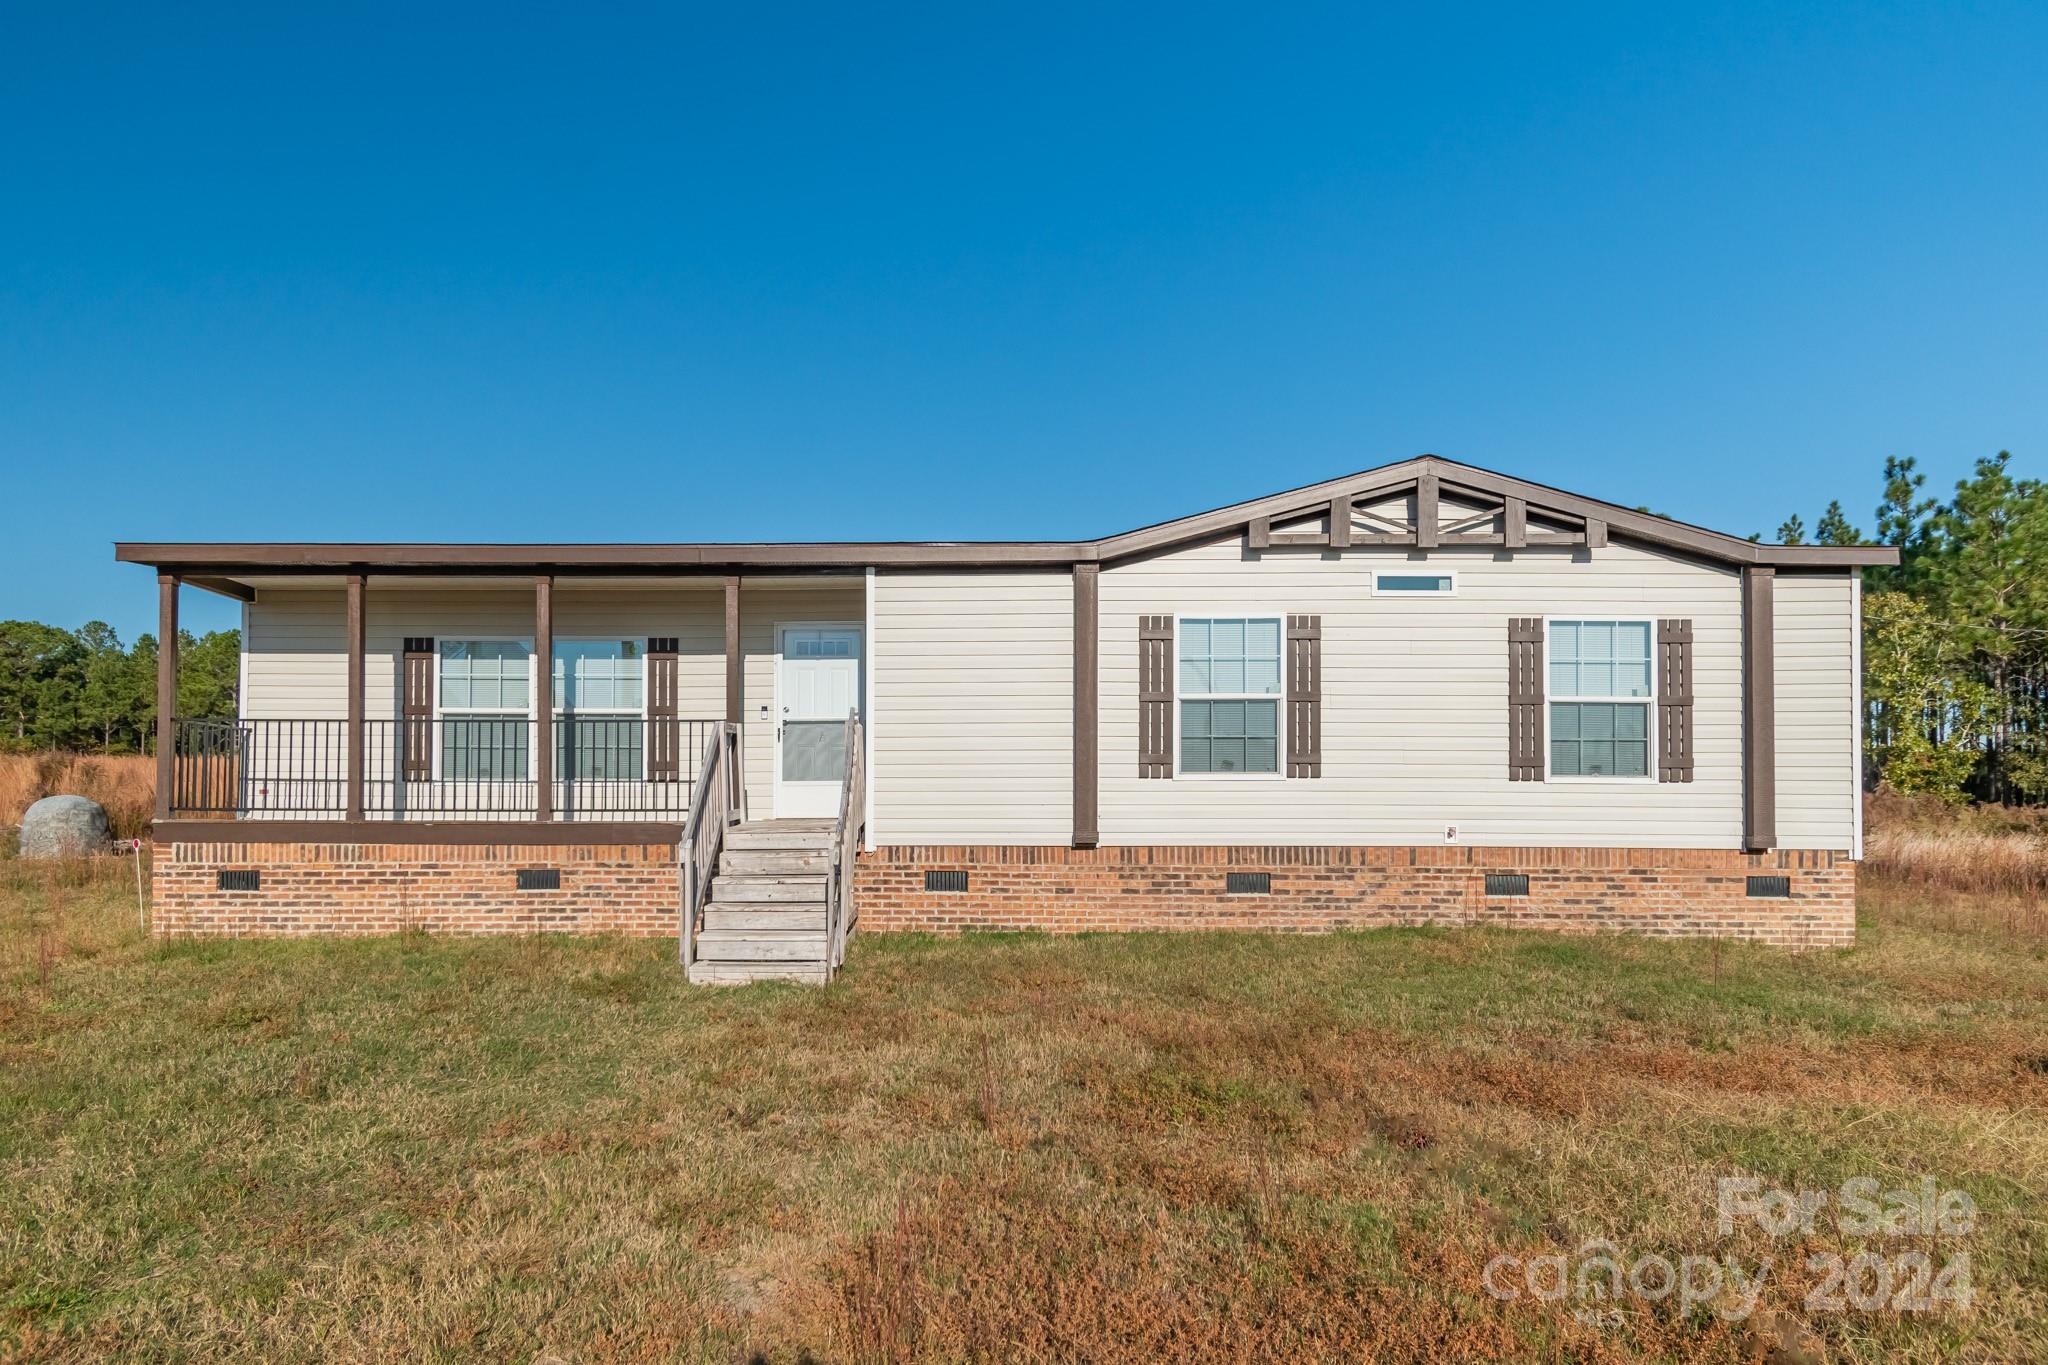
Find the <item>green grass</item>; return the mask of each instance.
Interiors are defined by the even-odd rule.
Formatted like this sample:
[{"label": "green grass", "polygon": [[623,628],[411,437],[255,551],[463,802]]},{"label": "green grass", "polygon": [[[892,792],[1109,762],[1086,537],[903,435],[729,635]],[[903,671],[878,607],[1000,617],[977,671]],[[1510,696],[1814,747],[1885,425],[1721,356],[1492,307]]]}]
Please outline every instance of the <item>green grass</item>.
[{"label": "green grass", "polygon": [[[124,865],[39,876],[0,862],[0,1353],[59,1359],[724,1359],[1390,1357],[1750,1358],[1775,1343],[1860,1357],[2015,1359],[2048,1355],[2048,956],[2038,941],[1871,922],[1854,950],[1796,956],[1755,947],[1440,930],[1285,936],[860,938],[834,987],[687,988],[667,943],[580,938],[147,943]],[[1760,1313],[1742,1323],[1641,1302],[1597,1324],[1536,1301],[1496,1302],[1479,1281],[1491,1256],[1569,1251],[1598,1236],[1634,1256],[1696,1253],[1778,1263]],[[1852,1175],[1965,1189],[1982,1211],[1976,1232],[1949,1247],[1854,1238],[1825,1223],[1801,1242],[1715,1232],[1714,1177],[1746,1171],[1780,1185],[1833,1188]],[[1806,1313],[1806,1253],[1968,1250],[1977,1299],[1970,1311]]]}]

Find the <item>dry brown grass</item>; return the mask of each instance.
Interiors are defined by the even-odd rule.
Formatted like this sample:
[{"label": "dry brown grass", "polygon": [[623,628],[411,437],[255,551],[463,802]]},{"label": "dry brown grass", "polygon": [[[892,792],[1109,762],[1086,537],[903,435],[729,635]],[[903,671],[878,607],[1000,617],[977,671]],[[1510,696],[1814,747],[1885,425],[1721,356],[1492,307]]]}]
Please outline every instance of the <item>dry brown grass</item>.
[{"label": "dry brown grass", "polygon": [[1991,806],[1952,808],[1930,797],[1912,798],[1881,790],[1866,800],[1865,858],[1860,871],[1859,898],[1866,912],[1894,922],[1911,922],[1948,931],[1968,930],[2001,934],[2012,940],[2048,941],[2048,810]]},{"label": "dry brown grass", "polygon": [[[592,938],[149,943],[136,931],[129,866],[105,858],[44,870],[0,862],[0,1358],[749,1360],[1758,1359],[1789,1333],[1840,1359],[2027,1359],[2048,1352],[2048,969],[2038,948],[1868,919],[1856,950],[1796,955],[1761,948],[1477,931],[1395,931],[1316,938],[1201,935],[861,939],[833,988],[705,991],[682,984],[668,944]],[[1829,1225],[1797,1245],[1715,1233],[1713,1178],[1736,1171],[1781,1187],[1833,1188],[1853,1174],[1966,1188],[1984,1215],[1969,1239],[1977,1306],[1934,1315],[1806,1313],[1806,1254],[1859,1248]],[[1766,1328],[1643,1303],[1598,1324],[1531,1300],[1500,1304],[1481,1290],[1490,1257],[1570,1252],[1597,1237],[1635,1254],[1775,1257]]]},{"label": "dry brown grass", "polygon": [[0,753],[0,826],[17,827],[26,809],[36,801],[51,795],[81,795],[97,802],[106,809],[115,836],[125,838],[147,836],[153,811],[155,784],[155,760],[140,756],[98,756],[56,752],[26,754]]}]

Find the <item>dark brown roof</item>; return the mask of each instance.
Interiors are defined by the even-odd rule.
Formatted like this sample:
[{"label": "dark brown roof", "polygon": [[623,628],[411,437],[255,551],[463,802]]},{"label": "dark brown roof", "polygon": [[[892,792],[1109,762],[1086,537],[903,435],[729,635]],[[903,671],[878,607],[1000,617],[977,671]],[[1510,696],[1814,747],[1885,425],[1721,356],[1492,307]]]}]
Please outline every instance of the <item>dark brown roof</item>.
[{"label": "dark brown roof", "polygon": [[1060,542],[871,542],[640,544],[266,543],[121,542],[115,558],[183,576],[209,587],[233,591],[235,575],[376,571],[388,573],[517,573],[537,571],[608,574],[642,571],[722,571],[891,567],[1058,567],[1087,562],[1113,562],[1229,532],[1256,519],[1280,519],[1315,511],[1335,498],[1391,493],[1429,472],[1447,489],[1522,500],[1533,510],[1605,525],[1609,535],[1732,565],[1833,568],[1896,564],[1899,552],[1888,546],[1828,547],[1761,544],[1437,457],[1425,456],[1095,540]]}]

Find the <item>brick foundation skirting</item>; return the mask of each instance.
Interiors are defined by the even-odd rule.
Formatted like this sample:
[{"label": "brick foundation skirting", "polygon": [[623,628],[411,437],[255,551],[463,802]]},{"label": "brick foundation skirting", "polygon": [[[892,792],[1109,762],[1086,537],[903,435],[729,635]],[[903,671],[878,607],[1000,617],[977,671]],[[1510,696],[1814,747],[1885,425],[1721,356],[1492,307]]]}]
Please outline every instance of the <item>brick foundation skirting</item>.
[{"label": "brick foundation skirting", "polygon": [[[1195,847],[889,846],[862,857],[856,876],[860,931],[1014,929],[1066,932],[1195,929],[1310,931],[1406,924],[1491,924],[1572,932],[1630,931],[1653,935],[1751,938],[1795,948],[1851,945],[1855,937],[1855,862],[1844,852],[1791,850],[1752,855],[1730,850],[1430,847]],[[1488,896],[1487,872],[1527,873],[1527,896]],[[1268,873],[1269,894],[1226,894],[1226,872]],[[1747,879],[1752,875],[1788,877],[1789,898],[1751,897]],[[965,871],[966,892],[925,890],[928,871]]]},{"label": "brick foundation skirting", "polygon": [[[1419,847],[1150,847],[1079,850],[1056,846],[890,846],[860,857],[855,886],[859,931],[1025,929],[1060,932],[1204,929],[1310,931],[1403,924],[1492,924],[1573,932],[1624,930],[1659,936],[1722,936],[1758,939],[1788,947],[1848,946],[1855,936],[1855,862],[1839,851],[1785,851],[1754,855],[1715,850]],[[159,935],[363,935],[418,929],[449,933],[610,932],[668,938],[678,931],[679,884],[674,844],[548,845],[180,841],[159,846],[154,864],[152,923]],[[1527,874],[1527,896],[1488,896],[1488,871]],[[1228,872],[1266,873],[1271,887],[1265,894],[1227,894]],[[1751,875],[1785,876],[1789,898],[1749,897]],[[518,890],[518,870],[556,870],[560,889]],[[925,890],[927,871],[965,871],[965,892]],[[221,873],[256,873],[255,889],[222,889]]]},{"label": "brick foundation skirting", "polygon": [[[675,844],[551,845],[248,842],[177,842],[157,846],[152,882],[152,928],[159,935],[369,935],[416,929],[448,933],[608,932],[672,938],[679,930],[679,883]],[[520,890],[515,886],[519,869],[553,869],[559,873],[559,890]],[[220,873],[256,873],[254,890],[220,889]]]}]

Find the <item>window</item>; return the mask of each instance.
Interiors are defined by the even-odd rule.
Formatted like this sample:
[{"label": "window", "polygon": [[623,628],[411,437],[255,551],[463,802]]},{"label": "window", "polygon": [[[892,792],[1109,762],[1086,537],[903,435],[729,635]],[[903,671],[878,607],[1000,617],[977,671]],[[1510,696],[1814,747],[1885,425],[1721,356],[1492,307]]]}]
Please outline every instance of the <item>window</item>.
[{"label": "window", "polygon": [[438,701],[442,723],[441,776],[449,780],[525,780],[530,776],[529,721],[531,710],[531,648],[521,640],[443,640],[438,643]]},{"label": "window", "polygon": [[555,643],[553,693],[556,716],[556,772],[566,780],[638,780],[643,774],[645,663],[641,640],[566,640]]},{"label": "window", "polygon": [[1455,574],[1446,572],[1430,572],[1398,573],[1378,572],[1373,575],[1373,589],[1376,594],[1397,595],[1432,594],[1448,595],[1455,592]]},{"label": "window", "polygon": [[1651,703],[1651,624],[1646,621],[1552,621],[1547,632],[1547,676],[1550,734],[1549,772],[1552,777],[1647,777],[1649,773],[1649,715]]},{"label": "window", "polygon": [[1279,695],[1281,691],[1281,620],[1277,618],[1184,618],[1179,625],[1179,772],[1185,774],[1278,774]]}]

